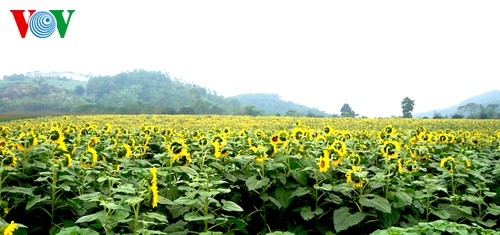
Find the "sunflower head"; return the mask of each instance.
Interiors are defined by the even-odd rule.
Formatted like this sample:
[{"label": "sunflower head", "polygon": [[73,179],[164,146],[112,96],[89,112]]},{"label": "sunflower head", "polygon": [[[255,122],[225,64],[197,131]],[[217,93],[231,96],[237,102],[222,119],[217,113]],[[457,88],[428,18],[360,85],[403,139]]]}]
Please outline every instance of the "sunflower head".
[{"label": "sunflower head", "polygon": [[384,131],[387,135],[392,136],[396,134],[395,128],[391,125],[387,125],[384,129]]},{"label": "sunflower head", "polygon": [[332,134],[333,132],[333,127],[329,125],[327,126],[325,126],[323,130],[324,134],[328,136]]},{"label": "sunflower head", "polygon": [[397,158],[400,150],[401,149],[401,145],[398,141],[392,140],[388,140],[384,142],[384,144],[380,150],[384,157],[391,159],[393,158]]},{"label": "sunflower head", "polygon": [[452,172],[454,170],[455,166],[455,159],[452,157],[447,157],[442,159],[441,158],[440,164],[440,168],[445,168],[447,172]]},{"label": "sunflower head", "polygon": [[256,162],[262,162],[266,160],[268,155],[267,153],[268,149],[265,146],[261,145],[256,146],[258,147],[252,146],[250,149],[252,153],[253,156],[254,154]]},{"label": "sunflower head", "polygon": [[278,134],[275,134],[271,136],[270,141],[271,144],[276,144],[280,143],[280,139]]},{"label": "sunflower head", "polygon": [[340,140],[335,140],[331,146],[329,147],[332,149],[341,157],[343,157],[347,155],[347,150],[345,142]]},{"label": "sunflower head", "polygon": [[284,130],[281,130],[278,134],[279,142],[283,143],[287,141],[289,136],[288,132]]},{"label": "sunflower head", "polygon": [[319,168],[320,172],[327,172],[330,166],[330,161],[329,156],[330,154],[328,150],[323,150],[323,154],[319,159],[317,164]]},{"label": "sunflower head", "polygon": [[296,141],[300,141],[301,139],[305,134],[305,132],[303,128],[299,127],[295,127],[292,131],[292,139]]},{"label": "sunflower head", "polygon": [[17,157],[9,150],[2,150],[1,153],[2,156],[3,154],[2,165],[6,165],[6,168],[10,169],[16,165],[17,163]]},{"label": "sunflower head", "polygon": [[354,187],[359,188],[363,188],[364,183],[367,179],[364,177],[366,176],[366,172],[363,172],[363,171],[361,167],[352,166],[352,168],[345,174],[347,182],[352,184]]}]

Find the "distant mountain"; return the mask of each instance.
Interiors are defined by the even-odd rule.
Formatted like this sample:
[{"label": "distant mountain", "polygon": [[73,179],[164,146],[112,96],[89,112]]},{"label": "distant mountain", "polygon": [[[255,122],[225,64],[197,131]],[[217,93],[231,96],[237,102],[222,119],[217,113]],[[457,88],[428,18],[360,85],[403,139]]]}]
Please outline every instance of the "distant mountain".
[{"label": "distant mountain", "polygon": [[194,84],[184,82],[171,78],[165,73],[140,70],[122,73],[112,76],[99,76],[87,77],[69,72],[61,73],[45,73],[37,72],[9,75],[0,80],[0,113],[86,113],[90,114],[99,113],[123,113],[127,114],[148,113],[189,114],[267,115],[320,116],[327,116],[327,113],[291,102],[284,101],[276,94],[248,94],[231,97],[220,96],[215,92]]},{"label": "distant mountain", "polygon": [[459,109],[461,106],[464,107],[468,104],[472,103],[486,107],[490,104],[500,104],[500,90],[492,90],[494,91],[487,92],[467,99],[463,101],[456,105],[454,105],[448,108],[424,112],[413,115],[415,117],[419,118],[424,117],[428,117],[432,118],[436,112],[444,117],[448,116],[449,117],[456,114],[467,115],[462,107],[461,111]]},{"label": "distant mountain", "polygon": [[245,106],[249,106],[253,105],[257,109],[262,111],[266,115],[274,115],[278,114],[283,116],[288,115],[297,115],[302,116],[306,115],[311,116],[329,116],[329,114],[314,108],[312,108],[292,102],[282,100],[280,96],[276,94],[260,93],[253,93],[249,94],[245,94],[229,97],[237,99],[241,105]]}]

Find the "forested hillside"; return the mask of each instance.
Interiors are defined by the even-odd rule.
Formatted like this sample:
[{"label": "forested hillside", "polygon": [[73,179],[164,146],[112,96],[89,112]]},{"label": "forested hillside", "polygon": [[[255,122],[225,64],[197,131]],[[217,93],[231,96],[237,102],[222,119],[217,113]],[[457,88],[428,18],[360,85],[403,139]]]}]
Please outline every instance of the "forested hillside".
[{"label": "forested hillside", "polygon": [[293,103],[281,100],[279,96],[266,94],[254,94],[245,96],[227,97],[220,96],[215,92],[194,84],[183,82],[172,78],[166,73],[138,70],[110,76],[101,76],[91,77],[86,81],[77,81],[65,77],[49,76],[31,76],[17,74],[4,77],[0,82],[0,113],[85,113],[89,114],[108,113],[135,114],[139,113],[170,114],[214,114],[263,115],[326,116],[324,112]]}]

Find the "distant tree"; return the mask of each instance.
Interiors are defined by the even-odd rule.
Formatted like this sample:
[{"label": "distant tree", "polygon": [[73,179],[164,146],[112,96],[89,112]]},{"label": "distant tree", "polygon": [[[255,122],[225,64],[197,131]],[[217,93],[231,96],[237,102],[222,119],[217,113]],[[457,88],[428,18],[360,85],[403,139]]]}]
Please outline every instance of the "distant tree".
[{"label": "distant tree", "polygon": [[298,114],[296,110],[289,110],[284,114],[287,116],[298,116]]},{"label": "distant tree", "polygon": [[85,92],[85,88],[83,86],[79,85],[75,87],[74,91],[75,95],[79,96],[83,96],[83,95]]},{"label": "distant tree", "polygon": [[442,119],[445,117],[440,113],[438,112],[434,112],[433,119]]},{"label": "distant tree", "polygon": [[457,113],[456,113],[454,114],[453,114],[451,118],[454,119],[461,119],[465,117],[461,114]]},{"label": "distant tree", "polygon": [[416,102],[408,97],[405,97],[401,103],[401,105],[404,119],[405,118],[412,118],[412,113],[415,103]]},{"label": "distant tree", "polygon": [[195,114],[195,110],[192,107],[188,106],[184,106],[186,107],[182,107],[179,111],[178,113],[181,114]]},{"label": "distant tree", "polygon": [[258,116],[262,115],[262,113],[261,111],[257,109],[255,105],[248,105],[250,106],[245,106],[240,114],[242,115],[253,116]]},{"label": "distant tree", "polygon": [[309,112],[305,115],[308,117],[316,117],[318,116],[310,111],[307,111]]},{"label": "distant tree", "polygon": [[487,117],[487,118],[492,119],[499,118],[497,110],[500,105],[500,104],[496,104],[492,103],[493,104],[489,104],[484,108],[483,108],[482,112],[486,113]]},{"label": "distant tree", "polygon": [[345,103],[341,108],[340,113],[341,111],[341,116],[344,117],[354,117],[358,115],[353,111],[349,105],[350,104]]}]

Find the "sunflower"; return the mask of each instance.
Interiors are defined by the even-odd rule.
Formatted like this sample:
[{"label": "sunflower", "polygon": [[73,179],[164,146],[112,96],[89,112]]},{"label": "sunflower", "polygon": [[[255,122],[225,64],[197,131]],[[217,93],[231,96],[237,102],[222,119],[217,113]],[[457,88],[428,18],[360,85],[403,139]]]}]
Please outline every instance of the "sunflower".
[{"label": "sunflower", "polygon": [[324,134],[327,136],[331,135],[333,132],[334,131],[332,126],[328,125],[329,126],[325,126],[323,130]]},{"label": "sunflower", "polygon": [[132,153],[131,146],[125,143],[120,146],[120,150],[118,152],[118,156],[120,157],[124,157],[128,158],[131,157]]},{"label": "sunflower", "polygon": [[258,139],[262,139],[265,135],[265,132],[262,130],[258,129],[254,132],[254,136]]},{"label": "sunflower", "polygon": [[3,156],[2,165],[5,164],[6,168],[10,169],[16,165],[17,163],[17,157],[9,150],[2,150],[1,153]]},{"label": "sunflower", "polygon": [[398,142],[394,140],[386,140],[384,144],[380,151],[383,155],[385,157],[390,159],[399,157],[398,156],[398,154],[401,148],[401,144]]},{"label": "sunflower", "polygon": [[279,135],[277,134],[273,134],[275,135],[272,135],[270,139],[270,143],[276,145],[280,142]]},{"label": "sunflower", "polygon": [[466,159],[465,165],[465,169],[466,171],[470,170],[470,168],[472,164],[470,160]]},{"label": "sunflower", "polygon": [[[212,144],[214,148],[214,156],[218,158],[224,157],[228,155],[228,154],[227,150],[224,150],[225,145],[220,143],[216,141],[212,143]],[[225,154],[227,155],[224,156],[224,155]]]},{"label": "sunflower", "polygon": [[300,120],[296,120],[295,125],[298,127],[302,126],[302,124]]},{"label": "sunflower", "polygon": [[362,188],[363,186],[363,184],[366,179],[367,178],[362,177],[362,172],[363,174],[362,168],[354,166],[352,166],[352,168],[345,174],[346,178],[346,180],[348,183],[352,183],[353,186],[358,188]]},{"label": "sunflower", "polygon": [[186,154],[183,155],[178,158],[177,161],[178,162],[182,165],[180,166],[187,167],[192,160],[190,157],[190,155],[187,151]]},{"label": "sunflower", "polygon": [[252,146],[250,149],[255,157],[255,160],[258,162],[262,162],[266,160],[268,155],[267,153],[268,149],[262,145],[258,145],[257,147]]},{"label": "sunflower", "polygon": [[58,128],[53,128],[50,132],[49,139],[53,142],[59,144],[62,142],[64,142],[64,135],[62,131]]},{"label": "sunflower", "polygon": [[329,158],[330,152],[327,150],[323,150],[323,154],[320,158],[317,164],[320,170],[320,172],[324,172],[328,171],[329,167],[330,167],[330,163]]},{"label": "sunflower", "polygon": [[99,138],[97,137],[94,137],[90,138],[90,139],[87,144],[88,147],[93,148],[96,146],[99,141]]},{"label": "sunflower", "polygon": [[452,172],[454,168],[455,159],[452,157],[449,157],[441,159],[440,164],[440,168],[444,168],[448,171],[446,172]]},{"label": "sunflower", "polygon": [[151,182],[152,202],[152,206],[153,208],[157,207],[159,195],[158,196],[157,178],[157,171],[156,167],[153,166],[150,170],[152,179]]},{"label": "sunflower", "polygon": [[448,135],[445,133],[441,133],[437,135],[437,141],[440,143],[447,143],[448,141]]},{"label": "sunflower", "polygon": [[398,170],[397,170],[399,174],[403,174],[403,167],[402,160],[400,157],[397,161]]},{"label": "sunflower", "polygon": [[87,152],[91,153],[92,157],[92,162],[94,163],[98,161],[98,156],[97,152],[94,148],[90,147],[88,147],[87,150]]},{"label": "sunflower", "polygon": [[172,156],[171,161],[174,162],[179,158],[184,155],[188,154],[187,147],[184,140],[179,138],[178,139],[174,139],[167,148],[169,149],[169,153],[173,155]]},{"label": "sunflower", "polygon": [[303,128],[299,127],[295,127],[292,131],[292,139],[296,141],[300,141],[300,140],[305,134],[305,132]]},{"label": "sunflower", "polygon": [[283,130],[281,130],[281,132],[280,130],[278,134],[279,138],[279,142],[282,143],[286,142],[288,139],[289,133],[287,131]]},{"label": "sunflower", "polygon": [[337,153],[338,153],[340,157],[343,157],[347,155],[347,151],[345,142],[340,140],[335,140],[331,146],[329,147],[331,148]]},{"label": "sunflower", "polygon": [[417,172],[418,170],[418,164],[416,160],[414,159],[409,159],[405,161],[404,164],[405,169],[409,172]]},{"label": "sunflower", "polygon": [[411,151],[412,155],[418,159],[421,160],[429,160],[430,156],[428,148],[425,146],[418,146],[415,150]]},{"label": "sunflower", "polygon": [[11,222],[11,223],[7,225],[4,229],[2,233],[2,235],[11,235],[15,232],[14,231],[18,229],[18,225],[12,221]]},{"label": "sunflower", "polygon": [[387,125],[384,129],[384,131],[387,135],[392,136],[396,135],[396,131],[394,127],[391,125]]}]

